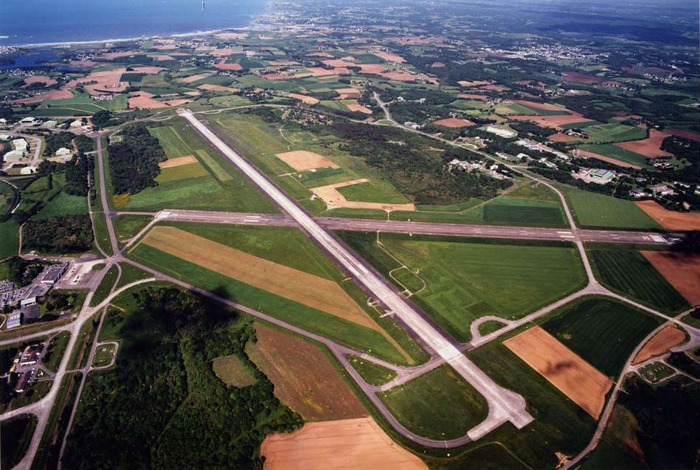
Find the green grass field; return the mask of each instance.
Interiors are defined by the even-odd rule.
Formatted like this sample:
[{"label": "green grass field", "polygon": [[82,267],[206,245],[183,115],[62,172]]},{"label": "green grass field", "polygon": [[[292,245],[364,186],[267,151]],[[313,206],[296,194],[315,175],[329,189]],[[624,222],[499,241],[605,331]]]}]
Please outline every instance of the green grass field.
[{"label": "green grass field", "polygon": [[[116,209],[158,210],[163,208],[182,209],[223,210],[249,212],[275,213],[277,210],[272,203],[227,160],[216,151],[182,120],[176,120],[172,125],[165,127],[156,127],[151,130],[159,139],[170,158],[192,155],[197,157],[207,172],[204,176],[185,175],[174,179],[167,178],[155,187],[148,188],[137,194],[124,198],[116,197],[113,204]],[[182,171],[188,172],[191,165],[182,170],[177,167],[166,170]],[[197,174],[202,174],[200,168]]]},{"label": "green grass field", "polygon": [[649,167],[645,156],[636,153],[612,144],[589,144],[587,145],[580,145],[578,148],[618,160],[645,168]]},{"label": "green grass field", "polygon": [[589,192],[567,186],[560,186],[566,197],[578,225],[589,228],[612,228],[635,229],[659,229],[661,226],[631,201],[619,199],[604,195]]},{"label": "green grass field", "polygon": [[591,143],[609,143],[626,141],[643,139],[647,137],[646,129],[636,127],[618,123],[613,123],[609,124],[599,124],[586,127],[585,131],[589,136],[586,142]]},{"label": "green grass field", "polygon": [[565,345],[603,373],[615,379],[618,375],[634,349],[650,332],[660,324],[660,320],[619,301],[603,298],[586,297],[566,306],[541,321],[541,326]]},{"label": "green grass field", "polygon": [[56,100],[49,100],[42,102],[39,109],[45,109],[49,110],[53,108],[77,109],[93,113],[102,110],[116,111],[127,109],[127,95],[118,95],[111,101],[96,101],[91,99],[89,94],[73,90],[74,97],[70,99]]},{"label": "green grass field", "polygon": [[368,361],[356,356],[349,356],[348,359],[352,366],[353,366],[366,382],[372,385],[382,385],[389,382],[397,377],[397,373],[391,370]]},{"label": "green grass field", "polygon": [[[423,309],[460,341],[469,341],[471,322],[484,315],[493,315],[508,319],[517,319],[585,286],[585,275],[576,250],[568,245],[518,243],[503,241],[440,237],[412,237],[396,234],[382,234],[381,241],[385,249],[419,276],[426,284],[425,288],[412,297]],[[385,275],[400,265],[376,244],[376,234],[340,232],[340,237],[376,268]]]},{"label": "green grass field", "polygon": [[594,249],[589,251],[591,261],[597,277],[604,285],[612,290],[653,308],[666,312],[679,313],[691,307],[683,296],[667,281],[641,253],[632,250],[608,248],[609,249]]},{"label": "green grass field", "polygon": [[4,222],[0,222],[0,240],[3,240],[0,244],[0,260],[16,255],[18,253],[19,233],[17,223],[11,219]]},{"label": "green grass field", "polygon": [[558,202],[551,202],[532,199],[522,199],[505,196],[496,199],[486,204],[483,208],[483,219],[484,223],[497,225],[501,224],[530,225],[549,227],[565,227],[565,221]]},{"label": "green grass field", "polygon": [[139,233],[153,218],[149,216],[139,215],[119,215],[112,219],[116,236],[120,240],[126,240],[130,239]]},{"label": "green grass field", "polygon": [[444,365],[438,368],[389,391],[378,395],[399,421],[410,430],[421,436],[437,439],[449,439],[463,436],[473,427],[485,419],[488,413],[488,407],[484,398],[448,366]]},{"label": "green grass field", "polygon": [[106,298],[117,280],[118,270],[116,264],[108,270],[95,292],[91,300],[91,306],[96,306]]},{"label": "green grass field", "polygon": [[340,188],[337,190],[349,201],[374,202],[396,204],[410,203],[411,201],[402,194],[395,191],[386,191],[394,188],[389,185],[378,185],[370,182],[357,184]]}]

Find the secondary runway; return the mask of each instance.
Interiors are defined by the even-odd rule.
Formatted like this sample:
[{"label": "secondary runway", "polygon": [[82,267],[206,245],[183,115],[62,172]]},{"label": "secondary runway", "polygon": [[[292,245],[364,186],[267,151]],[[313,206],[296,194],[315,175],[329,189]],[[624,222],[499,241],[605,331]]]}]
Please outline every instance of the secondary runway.
[{"label": "secondary runway", "polygon": [[[563,241],[574,241],[575,237],[570,229],[477,225],[399,221],[388,221],[363,219],[316,217],[315,222],[326,229],[356,231],[379,231],[389,233],[396,233],[469,237]],[[297,226],[297,222],[292,217],[283,215],[179,210],[166,210],[152,214],[162,220],[166,219],[193,222],[244,225],[288,226]],[[668,245],[676,235],[649,232],[577,229],[577,235],[580,241],[587,242],[657,245]]]},{"label": "secondary runway", "polygon": [[[524,397],[499,386],[464,355],[459,350],[449,339],[444,336],[418,311],[357,257],[347,249],[330,233],[316,222],[300,207],[269,180],[257,169],[225,143],[189,111],[184,109],[177,112],[182,116],[277,204],[286,213],[347,272],[376,297],[389,313],[390,311],[417,336],[447,362],[485,398],[489,405],[489,414],[486,420],[468,432],[467,437],[472,440],[478,439],[505,422],[510,422],[518,428],[522,428],[534,419],[527,411]],[[445,441],[436,441],[436,445],[446,445]]]}]

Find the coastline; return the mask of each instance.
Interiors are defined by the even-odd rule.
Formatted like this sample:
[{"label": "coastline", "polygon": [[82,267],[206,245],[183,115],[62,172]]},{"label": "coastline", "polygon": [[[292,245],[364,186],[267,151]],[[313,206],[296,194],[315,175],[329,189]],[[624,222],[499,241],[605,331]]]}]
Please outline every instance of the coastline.
[{"label": "coastline", "polygon": [[190,37],[201,36],[233,31],[251,31],[251,26],[243,26],[241,27],[230,27],[201,31],[201,30],[184,33],[162,34],[147,35],[128,38],[120,38],[102,39],[67,41],[23,44],[17,45],[9,45],[5,46],[19,49],[28,49],[54,47],[67,47],[81,45],[91,45],[105,43],[119,43],[145,40],[181,37]]}]

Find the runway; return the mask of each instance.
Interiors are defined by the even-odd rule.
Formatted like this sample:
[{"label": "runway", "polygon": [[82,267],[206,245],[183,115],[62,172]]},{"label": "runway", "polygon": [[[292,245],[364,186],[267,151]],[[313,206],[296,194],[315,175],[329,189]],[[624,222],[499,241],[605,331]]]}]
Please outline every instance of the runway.
[{"label": "runway", "polygon": [[189,111],[184,109],[177,112],[182,116],[214,146],[264,192],[325,251],[350,275],[362,286],[374,295],[375,299],[388,311],[392,313],[415,335],[447,362],[485,398],[489,406],[489,413],[487,419],[468,432],[467,437],[472,440],[478,439],[505,422],[510,422],[520,429],[534,420],[526,409],[526,404],[523,397],[498,385],[465,356],[460,351],[453,343],[432,325],[429,320],[359,258],[348,249],[325,228],[320,225],[308,214],[255,167],[226,144]]},{"label": "runway", "polygon": [[[314,221],[323,228],[330,230],[365,231],[422,235],[435,235],[469,237],[563,241],[574,241],[575,237],[570,229],[457,224],[399,221],[388,221],[364,219],[315,217]],[[185,222],[195,222],[221,224],[279,226],[297,226],[297,222],[290,216],[266,214],[178,210],[165,210],[158,213],[150,214],[162,220],[167,219]],[[577,235],[580,241],[586,242],[652,245],[667,245],[683,234],[666,234],[651,232],[577,229]]]}]

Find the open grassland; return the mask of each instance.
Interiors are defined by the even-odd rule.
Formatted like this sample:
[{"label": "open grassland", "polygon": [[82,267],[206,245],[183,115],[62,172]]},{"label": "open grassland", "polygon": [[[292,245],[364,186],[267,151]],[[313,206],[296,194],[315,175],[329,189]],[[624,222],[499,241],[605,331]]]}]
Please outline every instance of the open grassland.
[{"label": "open grassland", "polygon": [[378,331],[363,327],[347,320],[320,311],[270,293],[265,290],[257,288],[155,249],[142,244],[129,254],[136,260],[177,278],[191,283],[199,287],[216,293],[221,296],[248,306],[331,339],[373,354],[396,363],[407,363],[406,358]]},{"label": "open grassland", "polygon": [[137,215],[119,215],[112,219],[116,236],[121,241],[125,241],[130,239],[137,235],[153,218],[149,216]]},{"label": "open grassland", "polygon": [[449,439],[463,436],[473,427],[485,419],[488,413],[488,407],[485,399],[469,384],[459,376],[447,364],[379,395],[382,400],[400,422],[410,430],[422,436],[437,439]]},{"label": "open grassland", "polygon": [[[367,165],[364,158],[351,156],[340,150],[338,139],[330,135],[280,128],[274,124],[266,123],[254,116],[248,116],[233,112],[223,113],[210,121],[213,128],[234,148],[253,163],[275,182],[312,212],[322,212],[326,206],[321,203],[314,204],[308,200],[311,196],[309,188],[366,178],[387,198],[404,198],[393,185],[377,171]],[[298,151],[311,152],[323,156],[325,168],[319,168],[315,172],[305,171],[296,174],[294,165],[288,164],[277,156]]]},{"label": "open grassland", "polygon": [[372,385],[382,385],[396,378],[398,374],[392,370],[386,368],[378,365],[372,362],[356,356],[349,356],[348,359],[352,365],[358,372],[366,382]]},{"label": "open grassland", "polygon": [[623,303],[612,299],[586,297],[566,306],[541,321],[544,329],[585,360],[609,377],[616,378],[636,346],[655,328],[659,325],[660,320]]},{"label": "open grassland", "polygon": [[217,377],[226,384],[240,388],[255,384],[257,382],[256,378],[237,355],[232,355],[215,358],[212,363],[212,368]]},{"label": "open grassland", "polygon": [[16,222],[12,219],[0,223],[0,239],[3,241],[0,244],[0,260],[10,257],[18,253],[19,233],[19,229]]},{"label": "open grassland", "polygon": [[413,237],[391,234],[382,234],[381,241],[383,248],[377,245],[375,234],[341,232],[341,237],[364,258],[385,275],[400,266],[398,259],[425,282],[425,288],[411,298],[460,341],[470,340],[470,324],[478,318],[487,315],[494,315],[509,319],[519,318],[580,288],[585,284],[585,275],[575,248],[562,244],[536,244],[501,241],[473,240],[445,237]]},{"label": "open grassland", "polygon": [[246,345],[246,354],[275,386],[275,395],[284,403],[303,417],[305,421],[322,421],[363,417],[367,415],[365,409],[322,350],[312,344],[274,328],[257,322],[255,326],[257,342]]},{"label": "open grassland", "polygon": [[101,282],[95,291],[90,303],[91,306],[95,306],[99,304],[106,299],[115,283],[117,279],[118,273],[118,269],[116,265],[112,265],[109,269],[103,278]]},{"label": "open grassland", "polygon": [[618,123],[612,123],[610,124],[599,124],[585,127],[585,131],[589,136],[586,141],[590,143],[609,143],[643,139],[647,137],[646,129],[641,128]]},{"label": "open grassland", "polygon": [[348,201],[361,202],[368,202],[392,204],[407,204],[411,202],[407,197],[397,192],[389,192],[386,189],[371,182],[366,182],[342,187],[337,189]]},{"label": "open grassland", "polygon": [[225,210],[234,211],[274,213],[278,211],[273,204],[226,159],[217,152],[200,136],[182,120],[176,120],[172,125],[165,127],[155,127],[151,129],[164,147],[169,158],[176,158],[184,156],[196,156],[199,161],[195,164],[164,169],[157,180],[158,186],[148,188],[135,195],[122,195],[113,197],[114,209],[157,210],[165,208],[178,209]]},{"label": "open grassland", "polygon": [[599,280],[607,287],[651,307],[666,312],[681,312],[690,306],[680,293],[671,285],[641,253],[627,249],[602,248],[590,250],[592,264]]},{"label": "open grassland", "polygon": [[620,161],[626,163],[642,167],[649,167],[646,160],[646,157],[631,151],[612,144],[585,144],[583,145],[577,146],[577,148]]},{"label": "open grassland", "polygon": [[507,340],[503,344],[530,366],[543,376],[559,390],[589,413],[593,418],[598,419],[605,403],[605,397],[612,384],[611,380],[578,356],[540,327],[536,326]]},{"label": "open grassland", "polygon": [[506,195],[500,196],[483,203],[478,200],[467,201],[466,203],[447,206],[419,206],[417,211],[400,211],[392,212],[391,220],[409,220],[424,222],[435,222],[519,226],[552,227],[567,227],[560,202],[540,188],[534,190],[520,189]]},{"label": "open grassland", "polygon": [[345,470],[360,469],[424,470],[428,468],[419,458],[394,443],[370,417],[306,424],[302,429],[290,434],[276,434],[268,437],[262,445],[261,453],[265,458],[265,470]]},{"label": "open grassland", "polygon": [[631,201],[623,200],[600,194],[593,193],[567,186],[560,186],[563,190],[578,225],[590,228],[613,228],[636,229],[656,229],[661,228],[658,224]]}]

